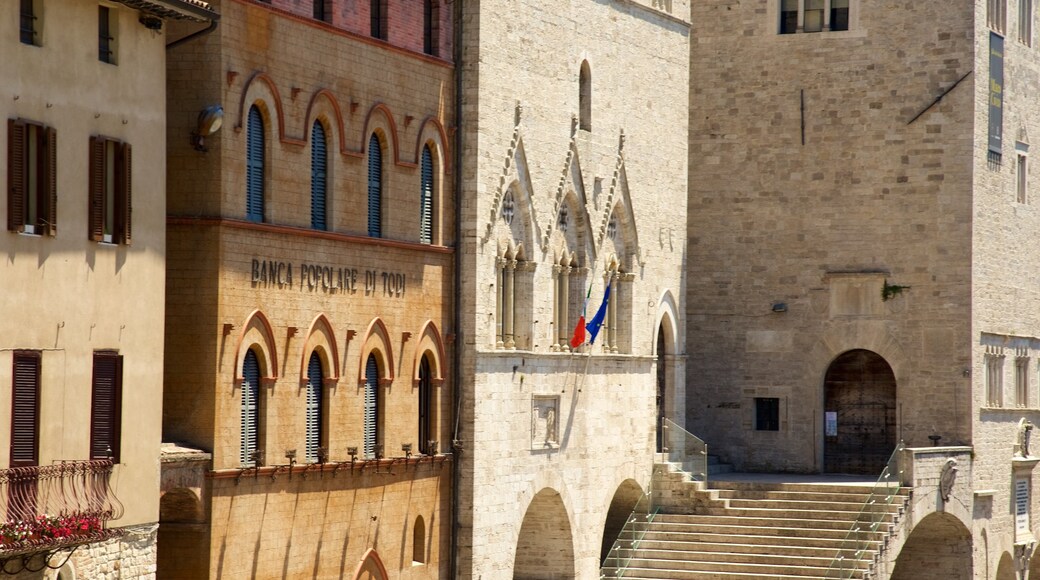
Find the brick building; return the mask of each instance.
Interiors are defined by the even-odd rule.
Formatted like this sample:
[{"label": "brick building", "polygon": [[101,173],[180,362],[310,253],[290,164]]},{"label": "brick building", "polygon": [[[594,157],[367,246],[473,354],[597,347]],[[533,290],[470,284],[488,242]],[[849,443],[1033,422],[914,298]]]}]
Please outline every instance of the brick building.
[{"label": "brick building", "polygon": [[[1032,557],[1037,526],[1035,455],[1029,448],[1029,431],[1040,419],[1040,317],[1040,261],[1031,246],[1040,223],[1035,173],[1030,166],[1030,141],[1040,134],[1040,110],[1034,101],[1040,66],[1033,1],[1021,0],[898,3],[827,0],[758,0],[750,2],[707,1],[693,3],[691,69],[690,91],[690,168],[686,340],[692,345],[687,363],[687,429],[705,438],[711,450],[740,470],[879,474],[900,441],[906,443],[903,482],[914,487],[914,498],[883,559],[884,575],[901,578],[1015,578],[1040,576],[1040,558]],[[940,473],[952,478],[943,498]]]},{"label": "brick building", "polygon": [[[655,421],[683,416],[682,312],[687,150],[689,3],[682,1],[560,2],[553,0],[463,2],[461,18],[460,219],[460,382],[458,578],[596,578],[603,555],[649,482],[655,447]],[[596,343],[571,348],[570,341],[580,315],[592,318],[610,287],[611,299]]]},{"label": "brick building", "polygon": [[149,578],[155,574],[159,483],[157,459],[160,438],[165,250],[165,67],[168,24],[181,21],[192,32],[218,17],[205,3],[192,0],[139,0],[101,3],[78,0],[28,0],[0,4],[0,115],[4,116],[0,136],[5,149],[0,178],[7,188],[0,219],[7,226],[0,238],[0,385],[0,536],[0,567],[7,577],[76,579]]},{"label": "brick building", "polygon": [[[272,2],[225,0],[217,4],[223,24],[200,42],[171,50],[168,68],[168,219],[167,322],[163,436],[171,444],[164,455],[158,577],[163,578],[438,578],[448,576],[452,478],[450,371],[454,250],[452,147],[447,133],[454,123],[451,5],[440,2]],[[217,104],[223,106],[223,129],[210,134]]]}]

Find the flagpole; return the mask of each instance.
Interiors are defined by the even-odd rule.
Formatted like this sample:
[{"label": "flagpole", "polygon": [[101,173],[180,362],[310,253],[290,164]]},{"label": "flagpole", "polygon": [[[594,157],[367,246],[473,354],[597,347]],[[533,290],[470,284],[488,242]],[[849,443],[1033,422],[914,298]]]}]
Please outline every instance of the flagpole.
[{"label": "flagpole", "polygon": [[[588,373],[589,365],[591,359],[592,349],[590,348],[587,355],[585,368],[581,378],[577,391],[581,393],[586,378]],[[589,346],[592,347],[591,343]]]}]

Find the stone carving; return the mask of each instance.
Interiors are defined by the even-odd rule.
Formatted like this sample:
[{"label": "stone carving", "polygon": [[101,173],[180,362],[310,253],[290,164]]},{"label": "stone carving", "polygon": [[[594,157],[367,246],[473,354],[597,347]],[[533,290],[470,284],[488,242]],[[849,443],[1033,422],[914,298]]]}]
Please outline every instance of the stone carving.
[{"label": "stone carving", "polygon": [[939,492],[944,502],[948,501],[958,472],[957,461],[951,458],[947,460],[943,467],[940,475],[939,488]]},{"label": "stone carving", "polygon": [[558,415],[559,397],[551,396],[534,396],[532,400],[531,449],[545,449],[558,447]]},{"label": "stone carving", "polygon": [[1029,447],[1030,443],[1031,432],[1034,426],[1031,422],[1023,418],[1019,422],[1016,446],[1016,451],[1015,455],[1021,457],[1030,457],[1030,451]]}]

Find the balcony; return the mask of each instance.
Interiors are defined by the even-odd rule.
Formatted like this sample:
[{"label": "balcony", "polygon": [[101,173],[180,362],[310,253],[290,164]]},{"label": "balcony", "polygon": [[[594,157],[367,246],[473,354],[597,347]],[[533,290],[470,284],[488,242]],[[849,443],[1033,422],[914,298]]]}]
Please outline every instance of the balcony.
[{"label": "balcony", "polygon": [[123,508],[109,486],[114,464],[109,460],[64,461],[44,466],[18,467],[0,470],[0,550],[0,562],[5,562],[21,557],[23,561],[41,554],[48,558],[53,552],[113,538],[122,534],[121,530],[106,529],[108,522],[122,516]]}]

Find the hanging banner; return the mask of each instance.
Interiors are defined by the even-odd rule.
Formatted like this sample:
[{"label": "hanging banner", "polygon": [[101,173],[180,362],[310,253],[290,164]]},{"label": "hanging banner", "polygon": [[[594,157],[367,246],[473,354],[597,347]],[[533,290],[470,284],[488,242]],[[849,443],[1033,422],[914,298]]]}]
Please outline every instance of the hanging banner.
[{"label": "hanging banner", "polygon": [[1002,154],[1002,120],[1004,73],[1004,38],[995,32],[990,32],[989,86],[989,127],[988,146],[989,151],[998,155]]}]

